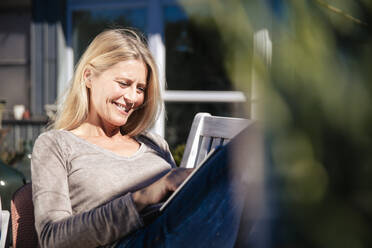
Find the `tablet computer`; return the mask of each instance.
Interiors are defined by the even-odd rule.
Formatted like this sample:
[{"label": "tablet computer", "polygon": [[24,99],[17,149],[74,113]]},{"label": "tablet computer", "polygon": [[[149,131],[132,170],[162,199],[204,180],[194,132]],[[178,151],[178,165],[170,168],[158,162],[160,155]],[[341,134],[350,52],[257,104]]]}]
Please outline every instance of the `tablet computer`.
[{"label": "tablet computer", "polygon": [[197,165],[193,171],[184,181],[177,189],[177,190],[173,192],[169,198],[162,204],[159,210],[160,212],[164,211],[164,210],[174,198],[178,193],[180,191],[184,188],[184,187],[197,172],[198,174],[199,169],[203,167],[206,163],[222,146],[217,146],[209,152],[205,158]]},{"label": "tablet computer", "polygon": [[160,203],[148,206],[142,210],[140,214],[143,219],[145,223],[149,223],[162,213],[168,206],[170,203],[178,194],[189,182],[191,178],[198,173],[198,172],[206,163],[217,151],[221,149],[221,145],[212,149],[207,155],[195,168],[192,172],[183,182],[170,196],[164,203]]}]

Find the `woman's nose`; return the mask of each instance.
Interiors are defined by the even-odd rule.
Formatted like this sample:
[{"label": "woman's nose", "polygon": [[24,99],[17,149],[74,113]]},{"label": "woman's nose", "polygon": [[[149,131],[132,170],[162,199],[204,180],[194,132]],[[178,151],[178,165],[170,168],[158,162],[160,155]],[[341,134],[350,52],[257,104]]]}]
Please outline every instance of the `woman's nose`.
[{"label": "woman's nose", "polygon": [[136,91],[136,87],[128,87],[127,90],[124,95],[124,100],[129,103],[131,104],[135,104],[137,96]]}]

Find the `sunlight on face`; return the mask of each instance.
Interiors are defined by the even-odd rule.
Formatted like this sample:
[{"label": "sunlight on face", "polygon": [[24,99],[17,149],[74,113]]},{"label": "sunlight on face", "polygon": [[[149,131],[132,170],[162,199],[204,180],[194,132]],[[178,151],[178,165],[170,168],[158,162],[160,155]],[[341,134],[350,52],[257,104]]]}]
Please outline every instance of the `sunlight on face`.
[{"label": "sunlight on face", "polygon": [[119,127],[125,125],[128,119],[133,112],[143,104],[147,85],[146,81],[147,75],[147,69],[145,64],[139,60],[126,60],[118,63],[103,72],[99,74],[93,73],[88,81],[87,86],[90,90],[90,106],[88,119],[89,119],[97,124],[101,123],[104,125]]}]

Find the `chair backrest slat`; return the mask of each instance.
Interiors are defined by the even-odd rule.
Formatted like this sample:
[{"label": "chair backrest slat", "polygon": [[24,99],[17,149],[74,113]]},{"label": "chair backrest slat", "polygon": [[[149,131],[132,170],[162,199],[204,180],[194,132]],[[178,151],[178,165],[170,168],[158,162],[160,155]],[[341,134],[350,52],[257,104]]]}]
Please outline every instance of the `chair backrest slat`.
[{"label": "chair backrest slat", "polygon": [[219,137],[213,137],[212,145],[211,146],[211,150],[217,147],[218,146],[223,144],[223,139]]},{"label": "chair backrest slat", "polygon": [[227,143],[231,140],[229,139],[224,139],[222,145],[228,144]]},{"label": "chair backrest slat", "polygon": [[197,157],[195,161],[194,167],[198,165],[207,155],[209,152],[211,148],[212,142],[213,141],[212,137],[205,137],[201,136],[200,149],[198,149],[198,153]]},{"label": "chair backrest slat", "polygon": [[195,117],[191,128],[180,167],[192,168],[198,165],[207,155],[210,151],[218,145],[226,144],[232,138],[249,125],[254,122],[251,120],[236,118],[212,116],[208,113],[198,113]]}]

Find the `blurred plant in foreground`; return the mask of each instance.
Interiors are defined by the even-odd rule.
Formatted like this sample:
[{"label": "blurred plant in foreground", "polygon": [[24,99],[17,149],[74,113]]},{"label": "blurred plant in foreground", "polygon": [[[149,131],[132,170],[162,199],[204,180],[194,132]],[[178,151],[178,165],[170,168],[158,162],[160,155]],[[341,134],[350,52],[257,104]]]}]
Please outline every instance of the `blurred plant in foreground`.
[{"label": "blurred plant in foreground", "polygon": [[[189,15],[195,22],[206,23],[205,19],[216,24],[224,42],[226,55],[225,67],[232,81],[249,96],[251,95],[253,77],[259,87],[261,107],[261,120],[264,126],[265,146],[267,198],[271,216],[271,235],[267,237],[273,247],[372,247],[372,154],[372,35],[370,31],[372,23],[372,2],[367,0],[350,1],[300,0],[269,0],[265,1],[253,0],[192,0],[181,2]],[[262,58],[254,56],[253,41],[254,33],[263,28],[268,28],[273,45],[271,66]],[[207,6],[208,14],[200,15],[195,9],[195,5]]]}]

